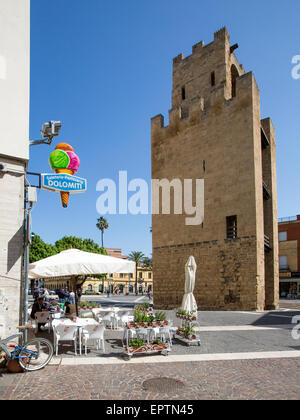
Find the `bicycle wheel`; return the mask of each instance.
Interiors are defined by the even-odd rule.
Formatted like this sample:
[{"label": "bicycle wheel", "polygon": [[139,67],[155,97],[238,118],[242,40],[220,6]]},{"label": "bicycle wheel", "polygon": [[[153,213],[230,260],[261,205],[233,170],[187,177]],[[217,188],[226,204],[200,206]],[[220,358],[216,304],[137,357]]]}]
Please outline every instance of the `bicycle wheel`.
[{"label": "bicycle wheel", "polygon": [[27,371],[33,371],[41,369],[45,367],[50,361],[53,355],[53,346],[51,342],[45,339],[41,338],[34,338],[29,341],[23,346],[18,355],[19,359],[19,363],[22,368]]}]

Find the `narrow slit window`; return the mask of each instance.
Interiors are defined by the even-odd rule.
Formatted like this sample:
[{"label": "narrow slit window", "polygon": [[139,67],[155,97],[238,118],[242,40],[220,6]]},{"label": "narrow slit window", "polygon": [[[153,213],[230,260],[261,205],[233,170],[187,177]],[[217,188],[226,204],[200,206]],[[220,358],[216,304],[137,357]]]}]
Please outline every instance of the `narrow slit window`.
[{"label": "narrow slit window", "polygon": [[236,93],[237,85],[236,87],[237,79],[239,76],[239,74],[237,68],[233,65],[232,64],[231,70],[231,74],[232,92],[232,98],[236,97]]},{"label": "narrow slit window", "polygon": [[186,98],[186,91],[185,87],[182,87],[182,100],[185,100]]},{"label": "narrow slit window", "polygon": [[216,83],[215,72],[212,72],[211,75],[211,86],[214,87]]},{"label": "narrow slit window", "polygon": [[226,218],[227,230],[227,239],[235,239],[238,237],[237,232],[237,216],[231,216]]}]

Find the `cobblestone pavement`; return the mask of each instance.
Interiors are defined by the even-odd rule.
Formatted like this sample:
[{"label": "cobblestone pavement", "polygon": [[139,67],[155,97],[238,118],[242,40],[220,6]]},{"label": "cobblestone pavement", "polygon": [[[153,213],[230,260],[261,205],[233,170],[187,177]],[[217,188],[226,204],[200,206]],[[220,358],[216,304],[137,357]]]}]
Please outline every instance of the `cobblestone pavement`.
[{"label": "cobblestone pavement", "polygon": [[[49,366],[41,371],[11,376],[10,383],[5,392],[0,395],[0,399],[17,400],[157,400],[163,400],[246,399],[298,400],[300,396],[300,379],[299,375],[300,359],[275,359],[271,360],[247,360],[200,362],[192,362],[132,365],[115,365],[95,366],[91,365],[74,367],[60,366]],[[151,392],[143,390],[143,383],[146,379],[164,377],[176,379],[182,381],[184,385],[179,395],[178,391],[167,391],[163,393]]]},{"label": "cobblestone pavement", "polygon": [[[169,362],[158,360],[159,356],[142,363],[123,363],[122,331],[106,331],[105,338],[106,354],[95,350],[89,351],[88,356],[74,356],[73,344],[60,346],[58,358],[53,357],[53,364],[40,371],[14,375],[0,369],[0,400],[71,399],[131,400],[192,399],[300,399],[300,357],[296,354],[300,349],[300,341],[291,338],[292,318],[300,313],[293,307],[287,310],[256,313],[240,312],[229,313],[219,312],[200,312],[200,327],[201,347],[186,347],[175,340]],[[162,394],[145,391],[142,386],[144,380],[159,377],[174,378],[184,382],[185,386],[178,396],[175,391]],[[271,357],[269,353],[262,361],[261,352],[273,352]],[[205,361],[196,355],[213,356]],[[231,357],[217,359],[220,352]],[[49,339],[53,335],[46,332],[41,334]],[[174,314],[168,313],[176,325]],[[252,352],[250,357],[244,357],[246,352]],[[188,356],[197,356],[192,359],[188,360]],[[112,363],[117,356],[117,361]]]}]

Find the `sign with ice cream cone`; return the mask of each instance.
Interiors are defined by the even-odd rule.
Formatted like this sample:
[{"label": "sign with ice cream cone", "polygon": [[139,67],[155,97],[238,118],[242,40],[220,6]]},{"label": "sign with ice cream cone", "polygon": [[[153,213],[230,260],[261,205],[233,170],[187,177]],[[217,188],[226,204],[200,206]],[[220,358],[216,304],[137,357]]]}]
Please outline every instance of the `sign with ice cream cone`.
[{"label": "sign with ice cream cone", "polygon": [[87,183],[86,179],[80,178],[76,176],[72,176],[65,174],[61,174],[57,175],[53,174],[41,174],[42,188],[46,190],[59,192],[80,193],[84,193],[87,189]]},{"label": "sign with ice cream cone", "polygon": [[51,167],[56,173],[56,175],[52,174],[42,174],[42,188],[48,190],[60,192],[62,204],[64,208],[68,207],[69,197],[69,193],[82,193],[86,191],[87,187],[87,181],[74,175],[78,171],[80,164],[80,159],[75,153],[73,147],[66,143],[59,143],[49,157],[49,162]]}]

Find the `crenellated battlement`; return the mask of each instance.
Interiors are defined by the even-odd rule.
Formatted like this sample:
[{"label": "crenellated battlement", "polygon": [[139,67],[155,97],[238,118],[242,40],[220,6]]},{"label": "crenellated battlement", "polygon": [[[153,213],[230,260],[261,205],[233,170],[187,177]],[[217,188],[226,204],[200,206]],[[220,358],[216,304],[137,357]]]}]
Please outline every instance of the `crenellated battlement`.
[{"label": "crenellated battlement", "polygon": [[[226,86],[225,83],[219,85],[212,89],[210,96],[206,99],[200,96],[196,96],[189,101],[188,108],[183,109],[182,105],[178,105],[169,110],[169,125],[165,126],[165,121],[164,116],[160,114],[152,118],[151,123],[151,129],[153,133],[173,127],[182,128],[196,125],[201,123],[201,120],[211,117],[210,113],[213,112],[216,116],[216,112],[220,113],[229,107],[233,107],[237,108],[251,105],[254,89],[257,93],[258,98],[259,96],[259,90],[256,81],[252,72],[245,73],[236,79],[236,97],[227,98]],[[174,129],[169,133],[174,135]]]},{"label": "crenellated battlement", "polygon": [[207,49],[212,49],[217,45],[215,44],[220,43],[220,41],[224,43],[226,42],[230,43],[230,37],[228,31],[226,27],[225,27],[214,33],[214,41],[206,45],[205,45],[204,41],[201,41],[197,43],[192,46],[192,54],[186,57],[182,53],[177,56],[173,59],[173,63],[175,66],[180,64],[184,64],[188,61],[192,59],[195,55],[207,53]]},{"label": "crenellated battlement", "polygon": [[235,53],[238,47],[238,43],[231,46],[229,33],[225,27],[214,33],[214,40],[209,44],[205,46],[204,41],[200,41],[192,47],[192,54],[185,58],[182,53],[173,59],[173,79],[172,102],[172,108],[180,105],[182,108],[182,114],[185,118],[188,112],[189,102],[196,96],[203,97],[207,101],[215,88],[225,84],[226,98],[232,97],[232,85],[237,77],[245,74],[245,69],[239,63]]}]

